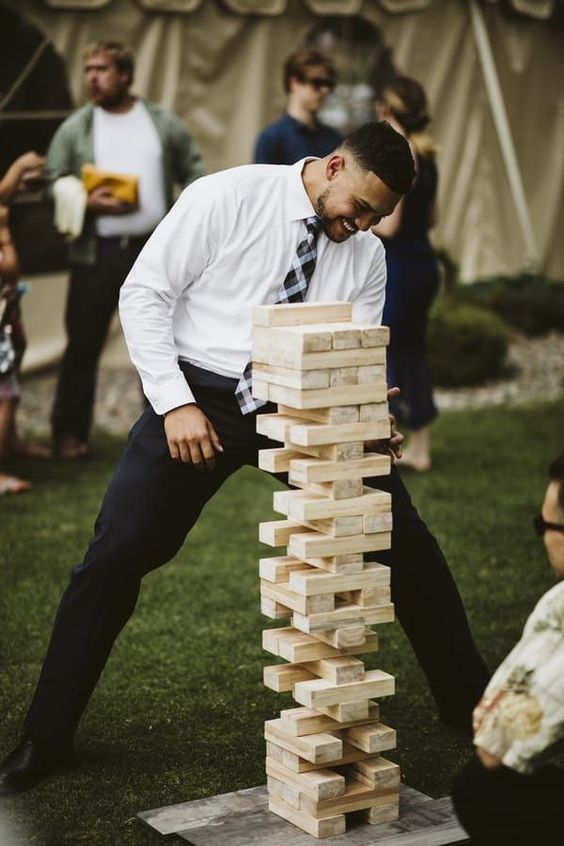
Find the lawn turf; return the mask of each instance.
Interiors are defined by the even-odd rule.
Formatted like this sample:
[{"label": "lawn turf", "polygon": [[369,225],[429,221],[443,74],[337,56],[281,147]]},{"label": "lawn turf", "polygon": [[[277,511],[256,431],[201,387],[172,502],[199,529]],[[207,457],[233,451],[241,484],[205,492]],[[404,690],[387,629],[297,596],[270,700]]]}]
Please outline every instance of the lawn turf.
[{"label": "lawn turf", "polygon": [[[261,667],[274,659],[261,651],[261,629],[274,624],[259,614],[257,558],[273,553],[256,541],[258,521],[272,519],[271,492],[280,485],[266,475],[247,467],[229,480],[208,507],[173,563],[146,577],[136,613],[120,637],[77,735],[78,767],[25,795],[1,801],[0,812],[20,825],[21,837],[14,834],[6,843],[147,846],[164,842],[134,819],[138,811],[265,783],[262,723],[293,702],[289,696],[274,694],[263,687]],[[404,474],[413,498],[444,549],[461,590],[478,643],[493,668],[514,644],[534,603],[553,582],[540,543],[532,534],[531,519],[538,511],[546,480],[546,464],[562,447],[564,401],[509,410],[497,409],[442,414],[434,428],[434,470],[428,475]],[[33,494],[0,499],[0,610],[3,628],[0,643],[0,754],[14,746],[40,667],[55,608],[71,566],[81,559],[102,494],[122,447],[121,440],[98,434],[94,459],[84,463],[13,464],[13,469],[34,478]],[[397,696],[382,701],[382,719],[398,730],[398,750],[388,756],[400,762],[407,783],[435,797],[449,793],[450,778],[470,753],[469,743],[459,732],[438,724],[426,683],[398,623],[380,627],[381,651],[366,661],[397,676]]]}]

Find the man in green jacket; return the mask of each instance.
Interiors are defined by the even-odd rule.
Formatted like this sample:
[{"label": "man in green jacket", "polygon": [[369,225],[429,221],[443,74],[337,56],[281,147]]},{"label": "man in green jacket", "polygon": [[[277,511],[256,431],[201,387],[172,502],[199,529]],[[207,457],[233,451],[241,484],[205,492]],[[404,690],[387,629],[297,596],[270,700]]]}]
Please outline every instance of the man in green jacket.
[{"label": "man in green jacket", "polygon": [[137,180],[137,198],[133,203],[116,197],[115,189],[105,186],[96,187],[88,193],[85,219],[81,234],[70,246],[69,255],[71,270],[65,317],[68,340],[61,367],[51,419],[55,452],[65,459],[79,459],[88,455],[98,361],[117,302],[120,288],[145,241],[172,205],[175,184],[184,187],[203,174],[201,159],[194,142],[178,118],[160,107],[130,94],[134,71],[133,54],[122,43],[100,40],[89,46],[84,53],[85,83],[91,102],[71,115],[56,132],[47,154],[47,169],[57,176],[73,175],[82,178],[82,165],[94,165],[97,169]]}]

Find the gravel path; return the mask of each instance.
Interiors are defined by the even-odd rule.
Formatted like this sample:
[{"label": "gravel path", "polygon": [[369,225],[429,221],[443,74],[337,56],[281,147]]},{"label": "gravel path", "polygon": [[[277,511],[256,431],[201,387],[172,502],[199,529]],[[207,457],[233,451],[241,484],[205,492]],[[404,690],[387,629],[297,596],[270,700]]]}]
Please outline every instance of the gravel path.
[{"label": "gravel path", "polygon": [[[440,409],[480,408],[493,405],[512,405],[535,400],[550,400],[564,395],[564,334],[552,333],[540,338],[515,337],[510,346],[508,376],[479,387],[436,391],[436,401]],[[95,415],[96,425],[114,434],[125,434],[139,414],[141,407],[139,381],[131,366],[112,363],[103,367],[100,373]],[[43,434],[49,431],[49,414],[55,386],[55,374],[33,374],[25,378],[23,396],[19,416],[21,428]]]}]

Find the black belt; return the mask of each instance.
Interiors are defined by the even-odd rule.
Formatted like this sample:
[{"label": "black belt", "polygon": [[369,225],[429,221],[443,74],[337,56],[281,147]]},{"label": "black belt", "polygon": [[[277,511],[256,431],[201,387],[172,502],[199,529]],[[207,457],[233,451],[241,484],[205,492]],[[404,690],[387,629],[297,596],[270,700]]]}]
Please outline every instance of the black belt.
[{"label": "black belt", "polygon": [[103,243],[114,245],[123,250],[131,248],[140,249],[148,239],[152,233],[151,232],[139,235],[126,235],[104,236],[97,236],[97,240]]},{"label": "black belt", "polygon": [[189,384],[199,387],[214,388],[228,391],[230,393],[234,393],[240,379],[225,376],[198,367],[185,360],[179,360],[179,366],[186,377]]}]

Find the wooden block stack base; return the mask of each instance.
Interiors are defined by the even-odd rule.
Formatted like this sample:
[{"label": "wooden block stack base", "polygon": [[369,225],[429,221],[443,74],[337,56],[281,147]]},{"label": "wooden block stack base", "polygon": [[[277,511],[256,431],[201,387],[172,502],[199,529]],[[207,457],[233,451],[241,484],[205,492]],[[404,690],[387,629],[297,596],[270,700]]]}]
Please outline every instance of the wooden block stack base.
[{"label": "wooden block stack base", "polygon": [[286,547],[286,554],[260,559],[261,611],[271,619],[287,621],[285,626],[263,631],[263,648],[285,662],[264,667],[264,684],[277,692],[290,691],[300,707],[283,710],[279,718],[265,722],[269,810],[317,838],[344,833],[348,812],[362,811],[369,823],[390,822],[398,818],[400,769],[381,754],[396,747],[396,731],[380,722],[377,698],[394,694],[394,677],[381,670],[366,671],[360,655],[378,650],[378,637],[369,626],[394,620],[388,567],[364,560],[364,554],[389,548],[392,525],[390,494],[366,486],[362,479],[390,473],[390,457],[365,450],[365,442],[390,437],[385,374],[385,349],[389,335],[387,328],[352,323],[352,306],[348,303],[273,305],[255,308],[253,342],[253,396],[279,404],[278,413],[257,415],[257,431],[284,445],[259,453],[259,467],[272,472],[287,472],[291,490],[274,493],[274,509],[285,518],[260,524],[260,541],[273,547]]}]

